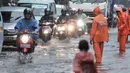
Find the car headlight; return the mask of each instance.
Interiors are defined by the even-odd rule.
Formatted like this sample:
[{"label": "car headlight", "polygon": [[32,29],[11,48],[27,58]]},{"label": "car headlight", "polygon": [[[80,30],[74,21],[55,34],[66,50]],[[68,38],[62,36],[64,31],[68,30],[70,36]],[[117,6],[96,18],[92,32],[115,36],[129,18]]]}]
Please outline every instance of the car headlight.
[{"label": "car headlight", "polygon": [[48,34],[50,32],[46,30],[45,29],[44,34]]},{"label": "car headlight", "polygon": [[29,35],[22,35],[20,39],[23,43],[28,43],[29,39]]},{"label": "car headlight", "polygon": [[82,20],[78,20],[77,23],[78,26],[84,26],[84,24]]}]

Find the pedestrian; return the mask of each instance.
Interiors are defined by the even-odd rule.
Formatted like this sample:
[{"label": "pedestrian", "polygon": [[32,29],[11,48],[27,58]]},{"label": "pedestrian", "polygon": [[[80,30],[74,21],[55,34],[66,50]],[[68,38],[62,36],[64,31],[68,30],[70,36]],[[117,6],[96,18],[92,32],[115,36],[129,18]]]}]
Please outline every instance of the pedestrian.
[{"label": "pedestrian", "polygon": [[[129,30],[128,27],[129,29],[128,20],[127,22],[128,18],[127,9],[126,8],[122,8],[123,14],[124,17],[127,25],[127,29],[129,32]],[[128,35],[130,34],[127,34],[126,43],[128,40]]]},{"label": "pedestrian", "polygon": [[79,47],[80,52],[77,53],[74,60],[74,67],[73,65],[74,69],[74,73],[97,73],[97,71],[96,67],[94,63],[94,57],[92,53],[87,51],[89,51],[89,43],[85,40],[81,40],[79,43],[78,49]]},{"label": "pedestrian", "polygon": [[97,6],[93,11],[96,16],[93,21],[92,26],[91,32],[90,35],[90,44],[92,45],[93,43],[94,53],[95,51],[96,64],[99,65],[102,63],[103,50],[104,46],[104,42],[108,42],[108,25],[107,20],[103,15],[101,11],[99,6]]},{"label": "pedestrian", "polygon": [[[128,37],[130,34],[130,7],[128,10],[128,17],[127,21],[128,25]],[[127,36],[127,40],[128,42],[128,38]]]},{"label": "pedestrian", "polygon": [[123,54],[126,50],[126,44],[125,46],[126,42],[127,34],[128,34],[127,23],[123,14],[122,10],[117,10],[116,13],[117,11],[118,21],[118,36],[119,46],[119,50],[120,54]]}]

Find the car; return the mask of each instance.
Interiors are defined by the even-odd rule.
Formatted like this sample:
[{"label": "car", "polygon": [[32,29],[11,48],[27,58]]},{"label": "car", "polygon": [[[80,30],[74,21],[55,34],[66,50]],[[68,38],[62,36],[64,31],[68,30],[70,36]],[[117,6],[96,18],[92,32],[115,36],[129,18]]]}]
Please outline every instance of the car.
[{"label": "car", "polygon": [[7,48],[6,47],[8,48],[8,46],[13,46],[13,49],[16,45],[16,42],[17,36],[14,28],[16,24],[20,19],[24,18],[24,14],[23,13],[26,8],[27,7],[0,7],[0,12],[2,17],[1,18],[3,21],[2,20],[3,24],[2,22],[3,25],[4,33],[3,48]]},{"label": "car", "polygon": [[26,7],[33,8],[34,12],[33,10],[34,13],[33,13],[37,21],[39,21],[44,14],[44,11],[46,8],[51,10],[52,13],[53,11],[53,15],[55,18],[56,12],[56,7],[55,0],[19,0],[17,6],[24,7]]}]

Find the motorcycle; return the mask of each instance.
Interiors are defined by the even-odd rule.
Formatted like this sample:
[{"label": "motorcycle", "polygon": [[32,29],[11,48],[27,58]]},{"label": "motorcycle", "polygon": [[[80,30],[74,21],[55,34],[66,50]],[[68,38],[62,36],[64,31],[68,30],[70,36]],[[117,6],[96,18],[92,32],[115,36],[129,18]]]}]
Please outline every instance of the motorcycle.
[{"label": "motorcycle", "polygon": [[52,28],[51,28],[53,24],[50,22],[44,22],[40,24],[40,28],[39,33],[40,33],[39,36],[42,40],[43,41],[46,43],[51,40],[52,32]]},{"label": "motorcycle", "polygon": [[85,32],[85,25],[83,21],[84,20],[79,19],[78,21],[77,19],[77,24],[78,32],[78,36],[80,36],[84,34]]},{"label": "motorcycle", "polygon": [[67,30],[66,26],[67,28],[66,21],[67,20],[62,19],[64,20],[62,20],[57,24],[55,33],[56,35],[59,39],[59,40],[63,40],[67,38]]},{"label": "motorcycle", "polygon": [[17,46],[19,53],[19,59],[20,63],[25,64],[27,62],[31,62],[32,61],[32,57],[31,54],[34,50],[35,46],[36,45],[34,40],[30,34],[34,34],[35,33],[31,33],[26,30],[25,29],[22,33],[18,33],[17,38]]},{"label": "motorcycle", "polygon": [[67,34],[66,29],[67,25],[65,24],[58,24],[57,29],[57,35],[58,33],[59,40],[63,40],[67,38]]},{"label": "motorcycle", "polygon": [[77,36],[77,24],[76,26],[75,20],[71,19],[70,20],[67,24],[67,29],[68,35],[69,37],[73,37]]}]

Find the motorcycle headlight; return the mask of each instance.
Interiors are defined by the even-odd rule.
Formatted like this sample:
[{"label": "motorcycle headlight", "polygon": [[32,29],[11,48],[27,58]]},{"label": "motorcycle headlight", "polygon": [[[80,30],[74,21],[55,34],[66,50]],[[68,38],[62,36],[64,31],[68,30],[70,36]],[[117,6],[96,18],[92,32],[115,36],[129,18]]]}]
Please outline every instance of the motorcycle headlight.
[{"label": "motorcycle headlight", "polygon": [[69,25],[68,28],[69,31],[73,31],[74,29],[75,28],[71,25]]},{"label": "motorcycle headlight", "polygon": [[65,27],[58,27],[58,31],[65,30]]},{"label": "motorcycle headlight", "polygon": [[78,20],[77,23],[78,26],[84,26],[84,24],[82,20]]},{"label": "motorcycle headlight", "polygon": [[28,43],[29,39],[29,35],[22,35],[20,38],[20,40],[24,43]]},{"label": "motorcycle headlight", "polygon": [[50,32],[46,30],[45,29],[44,34],[48,34]]},{"label": "motorcycle headlight", "polygon": [[81,27],[80,29],[77,30],[82,31]]}]

